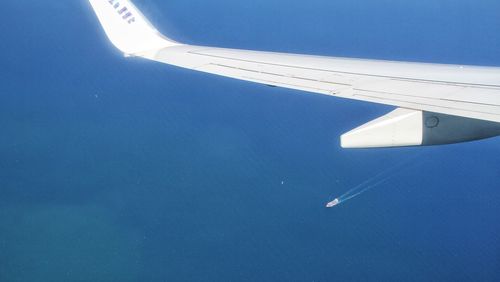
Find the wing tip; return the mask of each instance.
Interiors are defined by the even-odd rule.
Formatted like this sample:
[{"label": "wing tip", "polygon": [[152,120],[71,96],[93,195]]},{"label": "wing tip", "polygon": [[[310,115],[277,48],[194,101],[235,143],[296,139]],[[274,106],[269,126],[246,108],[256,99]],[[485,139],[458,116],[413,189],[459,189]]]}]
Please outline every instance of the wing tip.
[{"label": "wing tip", "polygon": [[128,0],[89,0],[90,3],[110,41],[121,51],[128,57],[135,56],[140,53],[174,46],[183,45],[165,36],[158,31],[132,2]]}]

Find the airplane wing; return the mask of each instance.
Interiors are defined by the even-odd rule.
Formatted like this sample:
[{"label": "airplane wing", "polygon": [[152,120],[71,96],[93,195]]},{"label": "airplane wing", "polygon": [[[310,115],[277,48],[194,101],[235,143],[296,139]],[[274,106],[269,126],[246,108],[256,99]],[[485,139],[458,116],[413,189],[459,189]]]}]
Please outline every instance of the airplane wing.
[{"label": "airplane wing", "polygon": [[218,48],[183,44],[170,39],[159,33],[129,0],[89,0],[111,42],[127,56],[135,56],[194,70],[268,85],[301,90],[309,92],[394,106],[398,108],[387,115],[368,123],[341,136],[341,145],[346,148],[390,147],[447,144],[475,140],[500,135],[500,68],[471,66],[461,66],[339,58]]}]

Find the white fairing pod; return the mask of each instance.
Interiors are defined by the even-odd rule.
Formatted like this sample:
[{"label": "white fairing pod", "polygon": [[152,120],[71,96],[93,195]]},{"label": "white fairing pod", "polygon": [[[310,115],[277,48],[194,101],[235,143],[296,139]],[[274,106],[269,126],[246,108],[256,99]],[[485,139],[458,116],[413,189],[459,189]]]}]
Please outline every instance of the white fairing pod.
[{"label": "white fairing pod", "polygon": [[372,121],[341,136],[341,146],[344,148],[362,148],[385,147],[412,146],[422,145],[423,128],[422,123],[422,111],[399,108],[382,117]]},{"label": "white fairing pod", "polygon": [[500,135],[500,123],[442,114],[399,108],[382,117],[372,121],[341,136],[341,146],[344,148],[367,148],[436,145],[448,144],[464,142],[488,138]]}]

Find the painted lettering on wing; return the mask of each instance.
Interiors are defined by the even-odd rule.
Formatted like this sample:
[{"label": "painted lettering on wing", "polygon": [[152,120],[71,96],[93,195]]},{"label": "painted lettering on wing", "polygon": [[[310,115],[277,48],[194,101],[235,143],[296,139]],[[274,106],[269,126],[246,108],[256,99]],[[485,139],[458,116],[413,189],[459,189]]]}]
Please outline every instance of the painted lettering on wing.
[{"label": "painted lettering on wing", "polygon": [[110,5],[112,5],[112,6],[123,19],[123,20],[127,21],[128,24],[131,24],[135,22],[135,18],[132,12],[126,6],[121,4],[120,1],[116,0],[107,0]]}]

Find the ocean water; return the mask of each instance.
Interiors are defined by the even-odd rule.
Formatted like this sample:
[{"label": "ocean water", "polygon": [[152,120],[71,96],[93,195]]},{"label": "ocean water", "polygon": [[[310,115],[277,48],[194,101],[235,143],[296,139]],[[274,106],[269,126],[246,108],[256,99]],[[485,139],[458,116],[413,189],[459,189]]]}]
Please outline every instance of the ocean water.
[{"label": "ocean water", "polygon": [[[500,139],[438,147],[367,150],[342,150],[339,145],[340,134],[390,111],[390,107],[327,97],[222,78],[132,58],[125,59],[108,42],[86,1],[24,1],[2,1],[0,80],[0,281],[15,281],[500,281]],[[458,1],[444,0],[406,1],[380,0],[306,1],[173,1],[144,0],[135,2],[160,30],[184,42],[228,47],[337,56],[500,66],[498,1]],[[334,209],[324,209],[325,203],[392,165],[413,158],[413,163],[397,171],[389,181]]]}]

